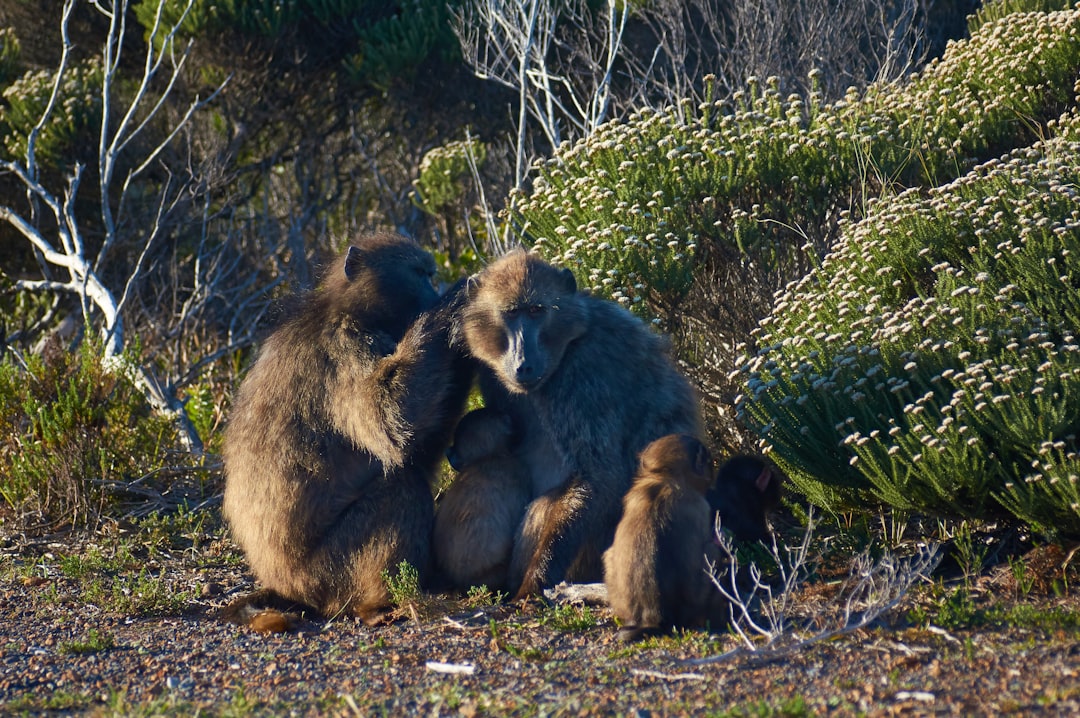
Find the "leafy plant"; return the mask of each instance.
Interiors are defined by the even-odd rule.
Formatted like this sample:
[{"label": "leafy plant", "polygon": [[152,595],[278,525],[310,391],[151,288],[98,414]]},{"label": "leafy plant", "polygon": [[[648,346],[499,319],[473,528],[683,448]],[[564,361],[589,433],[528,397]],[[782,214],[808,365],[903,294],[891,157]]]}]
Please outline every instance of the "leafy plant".
[{"label": "leafy plant", "polygon": [[421,595],[418,570],[407,561],[403,560],[398,565],[395,570],[387,569],[382,572],[382,578],[390,594],[391,599],[395,605],[402,607],[418,600]]},{"label": "leafy plant", "polygon": [[85,639],[65,642],[60,643],[58,649],[61,654],[80,654],[102,652],[110,649],[115,646],[115,640],[113,636],[107,633],[101,632],[94,628],[90,628]]},{"label": "leafy plant", "polygon": [[53,346],[44,356],[30,355],[21,366],[9,355],[0,361],[0,406],[5,407],[0,425],[5,430],[0,442],[0,495],[8,505],[22,513],[42,515],[48,523],[78,526],[95,524],[99,517],[123,506],[125,497],[143,501],[155,492],[141,483],[167,462],[167,452],[175,443],[175,428],[167,418],[151,413],[143,396],[127,376],[105,366],[94,342],[85,342],[72,354]]},{"label": "leafy plant", "polygon": [[1078,204],[1080,120],[1073,113],[1050,125],[1056,136],[983,165],[967,175],[929,192],[908,191],[873,205],[866,220],[847,225],[844,237],[818,270],[787,289],[755,338],[761,348],[742,368],[748,392],[738,400],[739,409],[795,483],[813,502],[835,509],[882,504],[944,516],[987,518],[1010,513],[1048,533],[1080,531],[1075,438],[1080,414],[1080,351],[1071,329],[1080,317]]}]

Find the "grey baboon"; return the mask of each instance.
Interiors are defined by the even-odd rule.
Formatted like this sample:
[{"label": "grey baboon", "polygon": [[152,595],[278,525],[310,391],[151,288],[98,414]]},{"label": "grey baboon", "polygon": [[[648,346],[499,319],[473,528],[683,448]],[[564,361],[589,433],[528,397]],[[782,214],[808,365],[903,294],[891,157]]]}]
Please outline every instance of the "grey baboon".
[{"label": "grey baboon", "polygon": [[719,469],[715,484],[709,491],[706,497],[715,514],[719,515],[722,528],[736,540],[745,542],[768,541],[771,536],[768,521],[768,514],[780,505],[782,480],[782,474],[765,459],[747,455],[736,455],[724,462]]},{"label": "grey baboon", "polygon": [[430,484],[472,382],[471,361],[449,343],[451,300],[439,298],[431,282],[436,268],[432,256],[412,241],[390,233],[366,237],[343,253],[319,288],[301,299],[268,339],[239,389],[226,431],[223,451],[226,478],[223,512],[256,577],[269,593],[313,607],[324,615],[353,614],[370,622],[391,605],[382,574],[406,560],[422,573],[428,568],[434,507]]},{"label": "grey baboon", "polygon": [[713,539],[712,511],[704,496],[714,478],[711,453],[698,439],[686,435],[669,435],[650,443],[641,454],[639,471],[623,502],[623,513],[616,530],[613,543],[603,555],[605,583],[610,607],[622,624],[619,635],[623,640],[634,640],[645,634],[675,627],[699,627],[710,621],[715,627],[726,620],[726,605],[707,573],[708,560],[715,560],[717,549]]},{"label": "grey baboon", "polygon": [[510,415],[491,408],[483,408],[468,413],[460,421],[455,432],[454,443],[447,451],[448,462],[459,473],[442,497],[436,510],[433,548],[436,566],[441,574],[455,589],[484,585],[493,590],[507,590],[509,564],[515,532],[531,496],[529,478],[521,459],[513,452],[520,439]]},{"label": "grey baboon", "polygon": [[571,271],[553,267],[537,256],[517,250],[489,265],[470,285],[462,317],[464,335],[470,352],[492,372],[484,386],[486,403],[511,411],[528,429],[520,455],[540,458],[531,469],[534,491],[512,559],[511,576],[518,598],[537,593],[569,575],[576,580],[600,580],[600,554],[610,543],[620,514],[621,502],[635,472],[638,453],[653,439],[672,433],[701,434],[701,423],[695,394],[670,360],[668,341],[617,304],[579,292]]}]

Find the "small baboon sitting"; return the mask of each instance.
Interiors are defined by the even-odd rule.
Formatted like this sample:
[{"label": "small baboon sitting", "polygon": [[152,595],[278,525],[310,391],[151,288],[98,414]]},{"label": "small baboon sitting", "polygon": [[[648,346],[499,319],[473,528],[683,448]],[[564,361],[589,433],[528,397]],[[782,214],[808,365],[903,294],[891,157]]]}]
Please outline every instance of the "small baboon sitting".
[{"label": "small baboon sitting", "polygon": [[634,640],[646,634],[676,627],[699,627],[709,623],[716,627],[727,621],[726,604],[707,573],[708,561],[716,556],[717,548],[713,540],[712,511],[704,496],[714,480],[710,451],[698,440],[688,435],[669,435],[650,443],[641,454],[639,471],[623,502],[623,514],[616,530],[613,543],[603,556],[608,603],[622,625],[618,636],[625,640]]},{"label": "small baboon sitting", "polygon": [[780,506],[782,479],[782,474],[765,459],[747,455],[736,455],[724,462],[718,472],[715,484],[706,497],[713,511],[719,516],[721,527],[739,542],[769,541],[771,537],[767,515]]},{"label": "small baboon sitting", "polygon": [[495,591],[508,590],[507,575],[515,532],[531,496],[526,468],[514,452],[519,439],[510,415],[484,407],[466,414],[458,424],[453,445],[446,451],[449,462],[459,473],[440,500],[436,513],[433,546],[436,565],[443,577],[455,588],[461,590],[483,585]]},{"label": "small baboon sitting", "polygon": [[[472,382],[471,361],[449,343],[452,301],[440,299],[431,282],[436,269],[432,256],[412,241],[390,233],[367,237],[348,248],[316,291],[302,298],[262,346],[260,354],[239,389],[226,430],[223,454],[225,467],[224,516],[264,590],[286,601],[301,602],[325,615],[352,614],[370,622],[391,606],[382,574],[406,560],[423,575],[429,564],[434,509],[431,484]],[[231,615],[244,615],[234,606]]]},{"label": "small baboon sitting", "polygon": [[600,554],[610,544],[620,515],[621,501],[635,473],[638,453],[652,440],[671,433],[701,434],[701,422],[695,393],[669,357],[669,342],[618,304],[579,292],[572,272],[552,266],[536,255],[516,250],[491,264],[471,283],[461,319],[468,349],[484,366],[489,380],[481,382],[486,404],[511,411],[521,426],[528,426],[519,455],[529,457],[533,497],[516,540],[511,565],[511,581],[519,598],[535,594],[569,576],[576,580],[601,580]]}]

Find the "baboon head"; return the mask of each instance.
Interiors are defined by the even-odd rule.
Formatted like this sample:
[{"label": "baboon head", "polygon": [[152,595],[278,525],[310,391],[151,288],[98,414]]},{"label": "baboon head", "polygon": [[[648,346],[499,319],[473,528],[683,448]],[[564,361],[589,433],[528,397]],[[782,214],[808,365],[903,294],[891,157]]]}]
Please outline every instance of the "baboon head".
[{"label": "baboon head", "polygon": [[587,331],[587,309],[579,294],[573,274],[568,270],[554,267],[535,255],[520,250],[506,255],[486,268],[468,289],[468,299],[463,316],[465,336],[471,353],[493,369],[508,390],[515,393],[524,393],[538,389],[555,373],[568,346]]},{"label": "baboon head", "polygon": [[421,313],[434,307],[439,298],[433,282],[436,266],[433,257],[412,240],[391,233],[382,233],[363,238],[348,248],[343,257],[323,283],[322,291],[329,294],[329,300],[349,309],[353,313],[360,316],[369,328],[383,330],[398,340]]},{"label": "baboon head", "polygon": [[641,475],[679,477],[695,490],[704,495],[713,483],[713,469],[711,452],[701,441],[689,435],[681,434],[671,434],[653,441],[642,450],[639,458]]},{"label": "baboon head", "polygon": [[459,422],[455,431],[453,445],[447,449],[446,454],[449,463],[454,470],[459,471],[483,459],[507,452],[518,442],[519,437],[512,418],[509,414],[489,408],[481,408],[468,413]]},{"label": "baboon head", "polygon": [[715,485],[706,496],[713,511],[719,514],[722,527],[732,533],[738,541],[767,541],[770,536],[767,515],[780,505],[783,474],[770,463],[756,456],[735,455],[720,466]]}]

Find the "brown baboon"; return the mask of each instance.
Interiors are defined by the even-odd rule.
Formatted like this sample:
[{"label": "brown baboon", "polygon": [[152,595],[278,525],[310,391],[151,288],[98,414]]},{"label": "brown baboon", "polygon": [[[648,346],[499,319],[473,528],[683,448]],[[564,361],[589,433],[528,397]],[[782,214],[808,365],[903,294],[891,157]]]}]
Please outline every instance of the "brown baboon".
[{"label": "brown baboon", "polygon": [[601,580],[600,554],[610,543],[620,515],[621,501],[635,473],[638,453],[653,439],[672,433],[701,434],[701,425],[696,396],[670,359],[668,341],[617,304],[578,291],[572,272],[551,266],[535,255],[517,250],[492,263],[472,282],[462,314],[463,332],[470,351],[493,374],[482,382],[487,405],[511,411],[527,430],[520,455],[538,459],[530,468],[534,501],[529,505],[511,563],[511,578],[519,597],[535,594],[568,576],[576,580]]},{"label": "brown baboon", "polygon": [[226,481],[222,511],[258,580],[274,595],[311,606],[324,615],[354,614],[370,622],[391,605],[381,574],[406,560],[423,575],[428,567],[434,508],[430,485],[472,381],[471,361],[449,343],[451,298],[440,300],[431,282],[436,268],[432,256],[412,241],[390,233],[369,236],[347,250],[318,289],[300,300],[265,343],[236,396],[223,447]]},{"label": "brown baboon", "polygon": [[675,627],[699,627],[710,621],[715,626],[726,619],[723,599],[707,574],[707,558],[715,559],[717,548],[713,541],[712,511],[704,496],[714,477],[710,452],[699,440],[687,435],[669,435],[650,443],[641,454],[639,471],[623,502],[623,513],[610,548],[603,554],[604,576],[610,608],[622,624],[619,635],[623,640],[634,640],[645,634]]},{"label": "brown baboon", "polygon": [[515,532],[531,496],[529,478],[521,461],[513,452],[519,440],[511,415],[484,407],[466,414],[459,423],[455,432],[454,443],[447,451],[447,458],[458,475],[442,497],[436,510],[433,547],[436,565],[443,577],[455,588],[463,590],[473,586],[485,585],[492,590],[504,591],[508,588],[508,570]]},{"label": "brown baboon", "polygon": [[763,458],[745,455],[736,455],[724,462],[719,470],[714,487],[707,493],[707,499],[714,513],[719,515],[721,526],[737,541],[749,542],[768,541],[771,536],[768,521],[768,514],[780,505],[782,474]]}]

